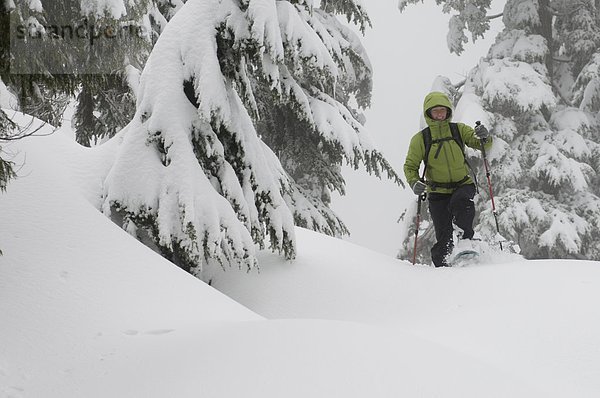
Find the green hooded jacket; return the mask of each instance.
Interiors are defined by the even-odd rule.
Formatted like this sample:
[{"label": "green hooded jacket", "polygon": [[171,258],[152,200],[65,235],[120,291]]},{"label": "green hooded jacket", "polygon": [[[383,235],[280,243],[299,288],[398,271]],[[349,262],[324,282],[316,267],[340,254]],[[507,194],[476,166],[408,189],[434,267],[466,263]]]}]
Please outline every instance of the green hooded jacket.
[{"label": "green hooded jacket", "polygon": [[[428,184],[428,192],[445,193],[452,193],[454,189],[450,188],[434,188],[429,184],[436,183],[454,183],[459,182],[469,176],[462,184],[473,184],[469,168],[464,159],[462,151],[455,139],[438,143],[432,143],[428,159],[425,179]],[[450,101],[446,94],[439,92],[432,92],[426,96],[424,103],[424,115],[426,122],[430,129],[432,140],[452,137],[450,126],[453,109]],[[420,165],[425,156],[425,147],[422,133],[420,131],[412,137],[404,166],[404,171],[407,182],[412,187],[415,182],[420,179],[419,171]],[[465,145],[475,149],[481,149],[481,144],[474,132],[473,128],[462,123],[457,123],[462,140]],[[443,106],[449,109],[447,120],[439,121],[435,120],[430,117],[427,111],[436,106]],[[485,146],[486,150],[492,146],[491,136]]]}]

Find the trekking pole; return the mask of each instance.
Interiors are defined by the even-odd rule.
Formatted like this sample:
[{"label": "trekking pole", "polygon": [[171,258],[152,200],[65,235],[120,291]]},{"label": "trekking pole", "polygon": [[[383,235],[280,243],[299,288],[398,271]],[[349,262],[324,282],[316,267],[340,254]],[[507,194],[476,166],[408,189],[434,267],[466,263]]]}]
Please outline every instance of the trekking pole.
[{"label": "trekking pole", "polygon": [[[483,138],[479,141],[481,141],[481,148],[483,156],[484,164],[489,191],[490,199],[491,197],[492,210],[496,225],[498,236],[499,234],[501,237],[499,225],[498,216],[496,209],[491,180],[491,175],[487,157],[486,151],[484,146],[487,141],[487,138]],[[481,121],[476,121],[476,127],[481,125]],[[503,250],[502,241],[499,241],[501,251]]]},{"label": "trekking pole", "polygon": [[420,225],[421,217],[421,210],[422,202],[424,202],[426,198],[426,193],[422,193],[422,194],[418,196],[417,217],[416,222],[415,237],[414,242],[413,259],[412,264],[414,265],[416,264],[417,248],[418,237]]}]

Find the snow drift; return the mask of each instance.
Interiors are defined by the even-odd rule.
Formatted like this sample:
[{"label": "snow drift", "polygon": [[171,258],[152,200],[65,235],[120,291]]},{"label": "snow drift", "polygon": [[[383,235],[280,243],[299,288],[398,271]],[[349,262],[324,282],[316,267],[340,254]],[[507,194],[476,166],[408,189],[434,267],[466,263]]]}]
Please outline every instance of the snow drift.
[{"label": "snow drift", "polygon": [[597,396],[600,391],[600,315],[598,311],[600,268],[596,262],[557,261],[519,262],[440,270],[427,267],[415,267],[345,242],[298,229],[298,259],[290,263],[269,252],[260,252],[260,273],[232,269],[212,275],[213,285],[233,298],[237,303],[161,258],[111,222],[90,204],[102,183],[93,177],[110,163],[110,150],[81,148],[72,142],[65,131],[50,136],[26,138],[10,147],[22,169],[6,194],[1,195],[0,256],[0,385],[0,397],[162,397],[166,396],[189,397],[398,397],[502,397]]}]

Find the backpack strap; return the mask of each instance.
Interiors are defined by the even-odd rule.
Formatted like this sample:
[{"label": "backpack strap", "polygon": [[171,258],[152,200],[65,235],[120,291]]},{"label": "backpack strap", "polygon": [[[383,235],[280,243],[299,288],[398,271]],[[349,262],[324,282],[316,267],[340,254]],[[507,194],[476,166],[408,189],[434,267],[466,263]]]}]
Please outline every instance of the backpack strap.
[{"label": "backpack strap", "polygon": [[[425,150],[424,163],[426,169],[428,159],[432,144],[435,143],[452,140],[456,141],[461,149],[464,158],[466,159],[464,151],[464,144],[457,125],[456,123],[449,123],[452,135],[452,138],[447,138],[432,140],[431,131],[429,127],[427,127],[421,131],[424,143]],[[435,155],[436,159],[439,154],[440,148]]]},{"label": "backpack strap", "polygon": [[465,154],[465,145],[460,134],[457,123],[450,123],[450,127],[452,135],[455,140],[459,145],[461,149],[465,164],[466,164],[469,169],[475,185],[476,189],[476,193],[478,193],[478,182],[475,170],[473,168],[470,163],[469,163]]},{"label": "backpack strap", "polygon": [[425,155],[423,160],[424,166],[423,175],[421,179],[422,180],[424,181],[427,168],[428,164],[428,159],[432,144],[432,140],[431,131],[429,127],[424,128],[426,129],[421,130],[422,137],[424,142],[425,151]]},{"label": "backpack strap", "polygon": [[[429,127],[427,127],[421,131],[425,147],[424,166],[423,175],[421,180],[425,181],[425,175],[428,163],[429,154],[433,143],[441,143],[447,141],[454,140],[459,146],[465,163],[471,172],[477,190],[478,192],[478,184],[475,171],[467,160],[465,153],[464,144],[457,123],[449,123],[450,131],[451,129],[452,138],[445,138],[432,140],[431,131]],[[434,158],[437,158],[441,150],[441,146],[440,144]],[[467,180],[468,176],[458,183],[454,183],[451,185],[460,184]],[[440,187],[441,187],[441,184],[435,184]]]},{"label": "backpack strap", "polygon": [[466,159],[466,157],[464,153],[464,148],[465,146],[459,131],[457,123],[449,123],[453,139],[458,143],[463,153],[463,157]]}]

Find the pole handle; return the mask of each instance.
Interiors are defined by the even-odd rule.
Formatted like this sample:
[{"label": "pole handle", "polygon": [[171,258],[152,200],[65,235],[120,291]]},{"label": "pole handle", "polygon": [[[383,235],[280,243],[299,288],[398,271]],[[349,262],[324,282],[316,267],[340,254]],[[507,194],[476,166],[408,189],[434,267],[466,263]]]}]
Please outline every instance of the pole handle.
[{"label": "pole handle", "polygon": [[[480,139],[480,140],[482,144],[482,151],[485,151],[484,144],[487,143],[487,138],[488,137]],[[475,122],[476,128],[481,125],[481,120],[480,122],[479,120]]]}]

